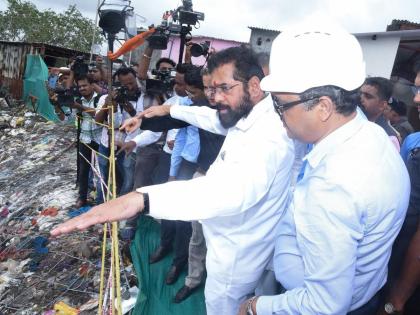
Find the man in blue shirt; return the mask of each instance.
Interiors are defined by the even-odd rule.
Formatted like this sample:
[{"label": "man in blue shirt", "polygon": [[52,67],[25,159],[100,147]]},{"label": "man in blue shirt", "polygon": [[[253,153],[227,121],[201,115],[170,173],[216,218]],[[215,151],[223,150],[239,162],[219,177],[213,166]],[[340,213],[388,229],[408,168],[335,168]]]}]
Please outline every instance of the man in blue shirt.
[{"label": "man in blue shirt", "polygon": [[410,188],[408,175],[402,160],[382,128],[362,118],[356,110],[358,90],[365,80],[365,65],[361,48],[356,38],[337,26],[311,25],[302,25],[282,32],[273,42],[270,61],[270,74],[262,80],[262,89],[271,92],[276,102],[275,106],[291,138],[315,145],[303,160],[307,161],[303,178],[296,184],[291,203],[279,223],[277,240],[274,256],[274,268],[277,280],[286,288],[286,292],[276,296],[252,297],[241,306],[240,315],[303,314],[374,314],[379,304],[379,291],[386,281],[388,260],[393,242],[399,232],[405,216]]}]

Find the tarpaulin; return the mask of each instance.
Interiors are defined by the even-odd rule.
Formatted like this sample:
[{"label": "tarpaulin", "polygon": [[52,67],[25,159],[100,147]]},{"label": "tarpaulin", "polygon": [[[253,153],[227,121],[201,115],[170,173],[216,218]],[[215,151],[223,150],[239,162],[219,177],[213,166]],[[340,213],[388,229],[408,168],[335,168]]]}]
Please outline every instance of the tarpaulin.
[{"label": "tarpaulin", "polygon": [[133,262],[137,275],[139,281],[140,291],[135,308],[132,314],[153,315],[206,315],[203,285],[187,299],[179,304],[173,303],[172,301],[176,293],[184,284],[186,273],[186,269],[181,275],[175,284],[166,286],[165,281],[166,274],[171,266],[174,254],[170,254],[160,261],[154,264],[149,264],[149,255],[156,250],[160,243],[160,224],[150,217],[145,216],[141,216],[138,221],[137,231],[134,240],[131,245],[131,253]]},{"label": "tarpaulin", "polygon": [[[48,79],[48,68],[40,55],[27,55],[26,65],[24,79],[24,91],[23,98],[27,107],[34,110],[34,104],[36,112],[45,118],[51,121],[58,122],[59,120],[55,113],[54,108],[50,102],[48,96],[48,92],[46,86],[46,82]],[[37,101],[32,102],[32,98]]]}]

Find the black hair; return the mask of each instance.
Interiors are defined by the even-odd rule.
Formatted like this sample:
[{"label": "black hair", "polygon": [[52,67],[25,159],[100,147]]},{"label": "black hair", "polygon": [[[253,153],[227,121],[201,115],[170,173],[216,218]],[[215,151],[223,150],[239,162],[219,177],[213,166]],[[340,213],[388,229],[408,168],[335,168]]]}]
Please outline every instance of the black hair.
[{"label": "black hair", "polygon": [[187,74],[185,73],[194,67],[192,64],[188,63],[181,63],[183,64],[178,64],[176,67],[176,72],[180,73],[181,74]]},{"label": "black hair", "polygon": [[300,94],[301,99],[315,99],[305,102],[304,104],[307,110],[309,110],[314,106],[319,103],[319,97],[324,96],[329,97],[334,104],[336,108],[336,112],[344,116],[348,116],[353,113],[356,109],[357,105],[360,104],[360,95],[358,90],[348,91],[336,86],[329,85],[309,89]]},{"label": "black hair", "polygon": [[257,57],[259,64],[262,68],[266,66],[268,67],[269,66],[270,54],[265,52],[262,52],[257,54]]},{"label": "black hair", "polygon": [[169,63],[174,69],[176,66],[176,64],[172,59],[163,57],[164,58],[160,58],[156,63],[155,68],[158,69],[159,69],[161,63]]},{"label": "black hair", "polygon": [[202,78],[201,69],[203,68],[196,66],[192,66],[190,69],[189,68],[185,74],[185,75],[184,79],[186,84],[197,88],[203,90],[204,90],[204,86]]},{"label": "black hair", "polygon": [[369,85],[374,87],[377,89],[380,100],[385,101],[389,101],[390,97],[392,96],[393,86],[392,82],[389,80],[385,78],[381,77],[367,77],[364,83],[365,85]]},{"label": "black hair", "polygon": [[78,82],[81,81],[85,80],[88,81],[89,84],[93,84],[95,81],[90,77],[86,75],[81,75],[77,77],[75,81],[76,81],[77,86],[78,84]]},{"label": "black hair", "polygon": [[389,104],[392,110],[398,114],[400,116],[406,116],[407,114],[407,105],[403,102],[397,99],[393,99],[393,101]]},{"label": "black hair", "polygon": [[115,80],[115,77],[119,77],[121,75],[127,75],[131,73],[134,77],[137,77],[137,73],[136,72],[133,68],[129,67],[121,67],[114,73],[113,77]]},{"label": "black hair", "polygon": [[238,81],[247,82],[254,76],[261,80],[264,76],[262,68],[255,53],[251,49],[244,46],[237,47],[233,47],[222,50],[212,55],[211,56],[208,61],[208,69],[211,74],[217,68],[224,65],[228,64],[233,63],[235,70],[234,68],[233,78]]}]

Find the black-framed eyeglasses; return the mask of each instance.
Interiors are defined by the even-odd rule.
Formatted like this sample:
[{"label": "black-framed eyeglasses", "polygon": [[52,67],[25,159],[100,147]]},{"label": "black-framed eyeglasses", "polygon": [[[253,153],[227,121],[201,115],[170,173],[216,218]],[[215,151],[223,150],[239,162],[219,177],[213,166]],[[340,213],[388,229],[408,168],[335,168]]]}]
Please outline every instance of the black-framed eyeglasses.
[{"label": "black-framed eyeglasses", "polygon": [[417,86],[413,85],[412,84],[411,89],[415,97],[417,94],[420,94],[420,86]]},{"label": "black-framed eyeglasses", "polygon": [[302,99],[286,103],[281,103],[281,102],[277,97],[272,94],[272,97],[275,109],[279,115],[282,120],[283,120],[284,112],[289,109],[295,106],[308,101],[314,100],[319,98],[319,96],[315,96],[310,98]]},{"label": "black-framed eyeglasses", "polygon": [[239,82],[241,83],[234,84],[232,85],[222,84],[218,86],[212,87],[205,87],[205,93],[211,95],[221,94],[226,95],[234,88],[244,82]]}]

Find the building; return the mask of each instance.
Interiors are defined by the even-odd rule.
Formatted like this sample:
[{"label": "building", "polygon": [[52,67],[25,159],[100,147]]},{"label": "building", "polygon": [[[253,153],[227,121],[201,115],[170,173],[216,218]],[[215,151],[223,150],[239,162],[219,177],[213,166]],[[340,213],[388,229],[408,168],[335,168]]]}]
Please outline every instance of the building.
[{"label": "building", "polygon": [[250,26],[249,28],[251,32],[249,43],[252,49],[257,53],[267,53],[269,54],[271,50],[271,46],[273,41],[277,36],[280,32],[281,31],[254,27]]},{"label": "building", "polygon": [[[173,36],[173,35],[169,38],[166,50],[154,50],[152,56],[150,64],[150,68],[154,68],[154,66],[159,58],[164,57],[174,60],[177,64],[179,60],[180,46],[180,36]],[[224,39],[198,35],[192,37],[191,41],[198,44],[202,43],[207,42],[210,48],[218,51],[225,49],[229,47],[233,47],[248,43]],[[125,56],[124,59],[127,63],[139,62],[146,46],[142,45],[134,50],[131,54],[131,56]],[[204,56],[198,57],[192,57],[192,63],[196,65],[201,66],[205,64],[206,60]]]},{"label": "building", "polygon": [[58,67],[68,65],[71,58],[77,56],[83,55],[89,60],[89,54],[78,51],[41,43],[14,42],[6,41],[0,41],[0,83],[8,88],[14,99],[21,99],[23,88],[23,79],[26,62],[26,56],[29,54],[38,54],[42,56],[48,67]]}]

